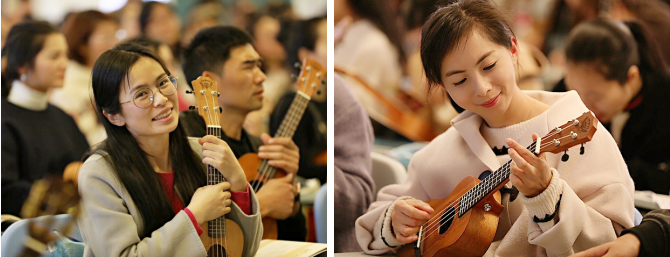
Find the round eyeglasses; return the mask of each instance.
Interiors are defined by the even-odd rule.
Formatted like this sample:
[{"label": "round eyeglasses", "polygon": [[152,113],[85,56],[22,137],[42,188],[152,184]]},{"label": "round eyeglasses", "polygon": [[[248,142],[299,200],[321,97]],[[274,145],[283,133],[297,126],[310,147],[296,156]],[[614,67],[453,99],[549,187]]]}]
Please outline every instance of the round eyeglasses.
[{"label": "round eyeglasses", "polygon": [[[125,102],[121,102],[120,104],[124,104],[132,102],[139,108],[145,108],[149,106],[153,103],[155,91],[148,88],[139,89],[134,95],[133,99]],[[177,77],[172,76],[168,76],[167,79],[162,79],[159,83],[157,87],[158,91],[165,96],[169,96],[175,93],[177,88]]]}]

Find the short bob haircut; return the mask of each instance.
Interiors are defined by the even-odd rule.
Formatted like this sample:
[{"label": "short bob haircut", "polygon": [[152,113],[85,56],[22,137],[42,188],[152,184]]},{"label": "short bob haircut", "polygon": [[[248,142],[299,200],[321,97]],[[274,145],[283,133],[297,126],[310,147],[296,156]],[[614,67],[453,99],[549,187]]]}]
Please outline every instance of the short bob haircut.
[{"label": "short bob haircut", "polygon": [[[503,15],[494,4],[486,0],[463,0],[438,8],[428,19],[423,25],[420,53],[425,73],[429,86],[429,90],[433,90],[436,87],[443,84],[441,76],[441,68],[444,57],[458,47],[461,41],[476,32],[495,43],[510,49],[512,48],[511,39],[514,35]],[[450,99],[454,106],[460,113],[463,109]]]}]

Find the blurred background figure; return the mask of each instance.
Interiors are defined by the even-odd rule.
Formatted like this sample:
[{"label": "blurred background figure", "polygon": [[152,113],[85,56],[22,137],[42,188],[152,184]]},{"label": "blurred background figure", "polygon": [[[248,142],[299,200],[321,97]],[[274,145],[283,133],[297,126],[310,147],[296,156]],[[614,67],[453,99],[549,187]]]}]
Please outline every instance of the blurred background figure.
[{"label": "blurred background figure", "polygon": [[598,18],[578,25],[571,33],[566,46],[567,65],[565,82],[568,89],[577,91],[587,106],[601,122],[605,123],[617,142],[635,183],[636,190],[651,190],[657,193],[666,194],[670,192],[670,173],[667,168],[670,163],[670,104],[670,87],[670,73],[654,40],[649,37],[643,25],[633,22],[622,23],[609,19]]},{"label": "blurred background figure", "polygon": [[181,22],[180,18],[175,12],[170,5],[156,1],[144,2],[139,18],[141,33],[152,39],[159,41],[168,45],[172,50],[174,56],[179,56],[180,52]]},{"label": "blurred background figure", "polygon": [[52,90],[49,101],[63,110],[75,119],[79,128],[85,135],[90,145],[95,145],[106,138],[106,133],[95,112],[90,86],[90,80],[93,64],[104,51],[111,49],[118,42],[117,33],[120,25],[111,17],[98,11],[91,10],[69,15],[62,26],[62,30],[67,40],[69,49],[68,56],[70,60],[68,66],[63,87]]},{"label": "blurred background figure", "polygon": [[47,22],[27,21],[13,26],[8,35],[6,44],[2,49],[2,56],[7,58],[7,67],[2,73],[2,203],[2,213],[18,216],[24,202],[27,197],[33,182],[47,175],[61,177],[67,165],[80,159],[89,146],[86,139],[70,116],[57,107],[46,102],[49,89],[62,87],[68,62],[68,46],[64,35]]},{"label": "blurred background figure", "polygon": [[338,23],[345,19],[351,19],[351,24],[342,37],[340,42],[336,45],[334,54],[336,66],[360,76],[369,86],[379,90],[386,95],[391,95],[400,87],[400,80],[403,74],[402,65],[404,61],[404,55],[401,48],[401,29],[396,22],[397,14],[397,1],[371,0],[354,1],[350,0],[334,0],[334,22]]},{"label": "blurred background figure", "polygon": [[[327,164],[325,159],[327,144],[327,101],[326,85],[324,84],[318,89],[318,93],[313,95],[297,128],[293,139],[300,151],[300,159],[298,175],[307,178],[317,178],[323,184],[327,183]],[[288,63],[300,63],[306,58],[312,58],[326,68],[327,61],[327,17],[317,17],[312,19],[294,22],[290,29],[287,52]],[[270,117],[270,134],[275,134],[279,128],[282,121],[286,115],[296,95],[296,87],[292,86],[278,101]],[[294,74],[299,74],[300,70],[294,66],[290,71]]]}]

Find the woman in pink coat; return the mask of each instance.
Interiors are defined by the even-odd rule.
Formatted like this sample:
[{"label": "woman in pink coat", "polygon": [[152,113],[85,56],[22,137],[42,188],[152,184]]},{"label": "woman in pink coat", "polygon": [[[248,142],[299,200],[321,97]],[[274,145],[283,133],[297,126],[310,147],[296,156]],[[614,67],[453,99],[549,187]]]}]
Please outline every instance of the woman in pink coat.
[{"label": "woman in pink coat", "polygon": [[445,198],[464,177],[469,176],[483,178],[512,158],[510,181],[503,192],[502,203],[505,207],[501,214],[495,236],[485,256],[564,256],[616,239],[617,234],[633,225],[633,184],[621,155],[613,139],[600,123],[591,141],[585,144],[584,155],[576,148],[568,149],[568,160],[561,160],[562,154],[542,154],[536,156],[526,149],[539,135],[543,135],[588,111],[576,92],[556,93],[537,91],[522,91],[517,87],[515,69],[519,51],[516,39],[502,15],[490,2],[482,0],[465,0],[438,9],[425,23],[422,31],[421,56],[427,79],[433,90],[446,90],[454,104],[467,110],[452,120],[452,127],[416,154],[410,163],[407,181],[402,184],[389,186],[381,190],[368,211],[356,221],[356,235],[361,248],[368,254],[380,254],[397,250],[399,246],[417,241],[419,229],[435,210],[424,201]]}]

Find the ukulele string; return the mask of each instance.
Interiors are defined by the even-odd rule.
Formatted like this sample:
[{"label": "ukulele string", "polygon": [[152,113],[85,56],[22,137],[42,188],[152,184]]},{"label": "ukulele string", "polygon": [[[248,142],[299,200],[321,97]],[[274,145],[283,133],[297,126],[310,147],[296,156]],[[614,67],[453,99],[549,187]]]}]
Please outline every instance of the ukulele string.
[{"label": "ukulele string", "polygon": [[[440,224],[444,221],[450,220],[455,216],[456,212],[456,207],[452,213],[448,214],[444,216],[441,214],[440,217],[443,217],[438,221],[433,219],[439,215],[435,215],[429,219],[429,221],[422,226],[428,226],[426,229],[426,237],[431,235],[433,232],[437,231],[436,225]],[[451,207],[455,207],[459,202],[460,204],[461,197],[459,199],[453,202],[448,206],[442,209],[440,213],[444,213]],[[511,167],[510,164],[511,160],[506,163],[500,171],[505,172],[510,171]],[[540,149],[544,148],[550,145],[555,144],[553,141],[547,141],[541,144]],[[556,134],[556,132],[552,132],[542,138],[543,140]],[[534,149],[530,149],[535,147],[535,141],[528,147],[532,153]],[[555,140],[561,140],[568,137],[572,137],[570,135],[566,135]],[[486,186],[489,186],[491,180],[485,180],[484,183],[487,183]],[[475,196],[482,196],[479,193]],[[495,173],[500,174],[499,171]]]},{"label": "ukulele string", "polygon": [[[215,235],[217,235],[215,241],[219,245],[223,244],[228,248],[227,239],[225,232],[225,215],[223,215],[215,220],[215,226],[216,230],[221,229],[224,231],[216,231]],[[219,173],[214,173],[217,181],[217,184],[225,181],[225,178]],[[207,112],[211,114],[210,115],[214,116],[215,124],[220,124],[219,115],[212,115],[212,113],[216,113],[216,110],[212,108],[212,112]],[[217,256],[227,256],[227,252],[222,252],[223,250],[221,246],[216,249]],[[220,139],[221,137],[221,130],[213,128],[213,135]],[[218,92],[212,92],[212,99],[216,95],[218,98]],[[214,102],[214,99],[211,100]],[[223,240],[220,238],[223,237]]]},{"label": "ukulele string", "polygon": [[[442,217],[438,222],[436,219],[437,215],[432,216],[427,223],[426,234],[431,233],[436,225],[441,223],[445,220],[450,220],[454,215],[450,215],[442,216],[449,208],[454,207],[459,204],[463,196],[464,196],[473,190],[471,189],[462,196],[438,212],[441,213],[438,217]],[[498,171],[493,173],[492,175],[497,176],[504,173],[504,172],[508,171],[509,167],[509,161],[502,166]],[[482,181],[488,186],[490,186],[491,180],[486,180]],[[535,145],[534,141],[529,148]],[[475,187],[481,183],[480,181]]]}]

